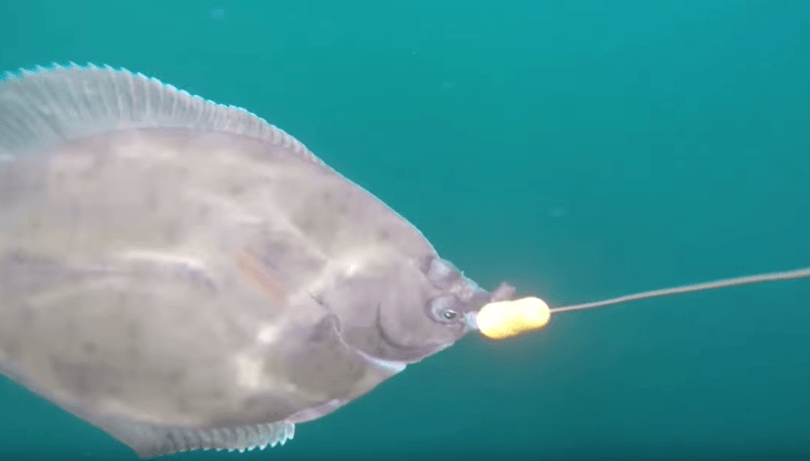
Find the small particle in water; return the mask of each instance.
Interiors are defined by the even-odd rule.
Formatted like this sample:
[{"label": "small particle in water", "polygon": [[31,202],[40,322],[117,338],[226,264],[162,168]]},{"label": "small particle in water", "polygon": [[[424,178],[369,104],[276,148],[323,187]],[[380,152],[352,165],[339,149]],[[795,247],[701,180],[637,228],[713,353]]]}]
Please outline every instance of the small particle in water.
[{"label": "small particle in water", "polygon": [[210,14],[212,18],[219,20],[224,19],[226,13],[224,8],[214,8],[210,10]]},{"label": "small particle in water", "polygon": [[554,208],[549,212],[550,216],[551,216],[555,218],[559,218],[565,215],[565,210],[561,208]]}]

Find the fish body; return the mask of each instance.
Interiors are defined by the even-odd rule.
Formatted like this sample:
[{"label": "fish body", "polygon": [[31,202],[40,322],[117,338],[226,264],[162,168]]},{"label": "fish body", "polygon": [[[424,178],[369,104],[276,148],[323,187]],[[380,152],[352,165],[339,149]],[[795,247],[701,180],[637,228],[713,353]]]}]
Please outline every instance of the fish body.
[{"label": "fish body", "polygon": [[[243,109],[219,105],[126,70],[71,65],[7,75],[0,85],[0,373],[107,432],[145,458],[194,449],[248,449],[281,443],[292,437],[295,424],[318,418],[365,394],[406,367],[451,345],[471,329],[465,317],[495,299],[441,257],[414,226],[375,197],[327,166],[295,138]],[[506,297],[503,286],[495,298]]]}]

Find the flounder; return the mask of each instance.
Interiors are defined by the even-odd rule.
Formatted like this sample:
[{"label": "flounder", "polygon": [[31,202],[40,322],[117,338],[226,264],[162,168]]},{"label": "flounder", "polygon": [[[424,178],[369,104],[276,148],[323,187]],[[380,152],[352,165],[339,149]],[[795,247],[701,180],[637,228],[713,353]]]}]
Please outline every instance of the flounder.
[{"label": "flounder", "polygon": [[366,191],[328,167],[296,139],[243,109],[219,105],[127,70],[70,65],[8,75],[0,85],[0,293],[0,372],[108,433],[144,457],[196,449],[249,449],[282,443],[293,436],[294,425],[328,414],[414,363],[449,346],[471,329],[467,316],[494,299],[505,299],[513,291],[506,285],[490,295],[441,258],[416,228]]},{"label": "flounder", "polygon": [[663,290],[555,310],[536,298],[511,301],[515,289],[504,283],[490,294],[443,259],[413,225],[366,191],[327,166],[296,139],[244,109],[220,105],[126,70],[75,65],[9,74],[0,84],[0,373],[112,435],[144,458],[197,449],[247,450],[280,444],[293,437],[295,425],[327,415],[413,364],[448,347],[474,328],[489,338],[502,339],[543,328],[553,311],[571,311],[690,291],[810,276],[810,269]]}]

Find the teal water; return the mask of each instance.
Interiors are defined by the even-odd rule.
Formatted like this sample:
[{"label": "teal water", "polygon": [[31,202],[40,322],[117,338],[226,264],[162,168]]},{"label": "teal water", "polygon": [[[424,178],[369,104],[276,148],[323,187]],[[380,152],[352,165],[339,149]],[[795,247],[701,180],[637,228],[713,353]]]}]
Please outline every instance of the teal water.
[{"label": "teal water", "polygon": [[[330,165],[374,193],[418,226],[441,253],[487,289],[506,279],[517,286],[520,295],[537,295],[558,306],[679,284],[810,265],[810,34],[810,2],[737,0],[403,1],[92,1],[0,1],[0,70],[71,61],[125,66],[219,102],[246,107],[299,138]],[[295,439],[282,448],[244,454],[192,453],[175,456],[176,460],[275,459],[810,459],[810,280],[687,295],[559,316],[542,332],[498,344],[473,336],[409,369],[369,394],[326,418],[298,426]],[[132,453],[109,437],[4,380],[0,381],[0,459],[136,459]]]}]

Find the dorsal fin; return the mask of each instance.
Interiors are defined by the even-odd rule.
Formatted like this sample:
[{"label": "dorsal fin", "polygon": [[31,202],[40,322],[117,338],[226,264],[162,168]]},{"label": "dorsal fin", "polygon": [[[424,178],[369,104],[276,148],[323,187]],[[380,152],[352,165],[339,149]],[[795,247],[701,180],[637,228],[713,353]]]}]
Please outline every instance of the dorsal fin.
[{"label": "dorsal fin", "polygon": [[17,74],[7,73],[0,83],[0,158],[19,155],[61,142],[116,130],[156,128],[185,128],[204,131],[216,131],[238,134],[281,146],[319,164],[324,164],[300,142],[277,127],[242,108],[218,104],[143,75],[107,66],[100,68],[90,64],[84,67],[71,63],[67,66],[54,65],[50,68],[38,67],[32,71],[21,69]]}]

